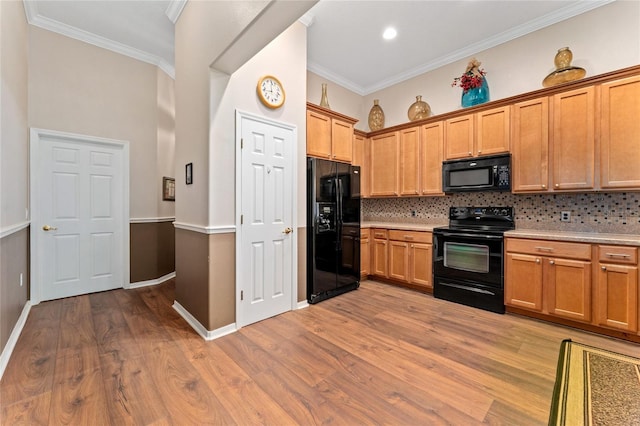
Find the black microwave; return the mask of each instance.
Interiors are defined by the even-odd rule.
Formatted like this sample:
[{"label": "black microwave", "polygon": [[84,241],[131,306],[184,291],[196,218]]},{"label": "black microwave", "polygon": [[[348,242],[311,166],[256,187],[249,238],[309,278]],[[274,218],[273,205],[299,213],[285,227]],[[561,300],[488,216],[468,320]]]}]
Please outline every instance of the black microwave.
[{"label": "black microwave", "polygon": [[443,162],[442,171],[443,192],[448,193],[476,191],[511,191],[511,158],[510,154],[503,154],[501,155],[489,156],[459,160],[452,160]]}]

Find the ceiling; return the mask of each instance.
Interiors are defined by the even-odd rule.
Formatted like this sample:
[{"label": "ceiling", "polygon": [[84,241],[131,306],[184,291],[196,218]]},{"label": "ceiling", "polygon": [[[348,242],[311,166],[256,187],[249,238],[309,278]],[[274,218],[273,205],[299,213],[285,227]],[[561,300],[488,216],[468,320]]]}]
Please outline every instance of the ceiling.
[{"label": "ceiling", "polygon": [[[458,60],[468,58],[481,51],[609,3],[614,0],[513,0],[381,1],[323,0],[316,4],[301,20],[308,26],[308,69],[363,96]],[[174,75],[174,44],[173,25],[187,0],[101,1],[74,0],[70,1],[40,0],[24,0],[29,23],[51,30],[158,65],[170,75]],[[395,26],[399,35],[392,41],[382,40],[382,31],[389,26]]]}]

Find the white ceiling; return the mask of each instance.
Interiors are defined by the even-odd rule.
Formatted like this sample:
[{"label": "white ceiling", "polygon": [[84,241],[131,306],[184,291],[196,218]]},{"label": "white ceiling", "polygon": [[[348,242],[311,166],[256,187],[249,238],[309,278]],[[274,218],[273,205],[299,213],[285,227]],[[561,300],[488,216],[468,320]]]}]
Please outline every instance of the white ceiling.
[{"label": "white ceiling", "polygon": [[[364,96],[365,95],[455,61],[468,58],[481,51],[611,2],[612,0],[516,0],[378,1],[324,0],[314,6],[302,19],[308,26],[308,70]],[[88,1],[25,0],[25,9],[30,23],[158,65],[170,75],[174,74],[174,41],[173,24],[186,0]],[[395,26],[399,32],[397,38],[391,41],[382,40],[381,34],[387,26]]]}]

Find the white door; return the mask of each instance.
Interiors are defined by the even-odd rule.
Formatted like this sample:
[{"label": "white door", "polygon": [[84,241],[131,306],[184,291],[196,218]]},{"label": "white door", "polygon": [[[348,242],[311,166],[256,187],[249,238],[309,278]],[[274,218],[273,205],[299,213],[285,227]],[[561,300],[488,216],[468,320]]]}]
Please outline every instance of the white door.
[{"label": "white door", "polygon": [[239,113],[238,118],[241,139],[241,197],[240,213],[242,217],[240,228],[240,245],[238,263],[238,279],[240,294],[238,325],[242,326],[268,318],[292,309],[293,303],[294,249],[293,197],[294,184],[293,161],[296,132],[294,127],[267,121],[262,118]]},{"label": "white door", "polygon": [[128,201],[128,193],[125,189],[127,157],[125,151],[126,145],[105,143],[101,139],[34,130],[32,132],[32,238],[32,263],[36,273],[34,282],[36,302],[123,287],[128,279],[128,258],[123,257],[123,250],[128,255],[128,231],[125,227],[128,221]]}]

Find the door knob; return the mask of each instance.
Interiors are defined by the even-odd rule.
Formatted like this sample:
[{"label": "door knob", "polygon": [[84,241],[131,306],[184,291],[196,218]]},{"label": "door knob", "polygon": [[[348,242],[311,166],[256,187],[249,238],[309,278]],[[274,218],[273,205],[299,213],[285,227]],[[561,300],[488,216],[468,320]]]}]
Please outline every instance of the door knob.
[{"label": "door knob", "polygon": [[48,225],[45,225],[41,228],[45,231],[50,231],[59,229],[57,227],[53,227]]},{"label": "door knob", "polygon": [[293,229],[289,227],[288,227],[283,231],[285,234],[289,234],[293,232]]}]

